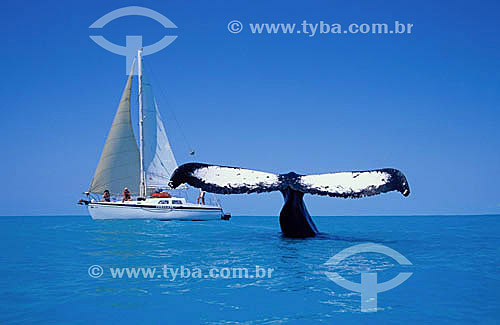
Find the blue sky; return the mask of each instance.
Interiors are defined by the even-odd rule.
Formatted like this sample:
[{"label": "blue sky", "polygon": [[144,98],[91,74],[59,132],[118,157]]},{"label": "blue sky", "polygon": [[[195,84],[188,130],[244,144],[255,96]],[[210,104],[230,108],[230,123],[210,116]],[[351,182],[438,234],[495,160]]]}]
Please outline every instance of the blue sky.
[{"label": "blue sky", "polygon": [[[196,150],[199,161],[245,167],[279,173],[294,171],[304,174],[392,167],[400,169],[407,175],[412,191],[409,199],[395,193],[357,200],[347,200],[307,196],[306,201],[311,215],[363,215],[500,213],[500,154],[499,109],[500,5],[494,1],[416,1],[275,1],[269,2],[223,1],[8,1],[2,2],[2,77],[0,81],[2,115],[0,131],[4,142],[0,168],[2,172],[2,215],[86,214],[86,210],[74,204],[89,185],[126,80],[124,57],[107,52],[88,38],[95,32],[87,29],[93,22],[110,11],[130,5],[143,6],[160,12],[177,25],[177,30],[166,30],[158,23],[146,17],[123,17],[110,23],[99,32],[111,41],[125,46],[125,35],[143,35],[144,45],[154,43],[166,34],[178,35],[177,40],[162,51],[146,57],[146,66],[153,70],[152,83],[178,160],[186,163],[188,148],[181,133]],[[303,19],[313,23],[392,23],[396,20],[414,24],[411,34],[393,35],[354,34],[342,35],[254,35],[248,28],[249,23],[302,23]],[[279,213],[282,202],[281,193],[255,195],[221,196],[224,207],[234,215],[273,215]],[[245,26],[240,34],[230,34],[226,25],[236,18]]]}]

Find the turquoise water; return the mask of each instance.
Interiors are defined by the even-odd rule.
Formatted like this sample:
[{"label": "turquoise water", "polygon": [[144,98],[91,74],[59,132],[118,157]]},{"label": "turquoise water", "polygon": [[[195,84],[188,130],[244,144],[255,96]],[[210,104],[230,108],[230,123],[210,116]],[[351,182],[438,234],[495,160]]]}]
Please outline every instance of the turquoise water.
[{"label": "turquoise water", "polygon": [[[2,252],[0,259],[0,323],[105,323],[195,323],[224,324],[237,322],[263,324],[284,323],[429,323],[500,323],[500,216],[356,217],[315,217],[316,225],[326,235],[306,240],[289,239],[281,237],[277,217],[234,217],[228,222],[93,221],[88,217],[0,217]],[[335,270],[350,281],[360,282],[360,271],[376,271],[380,282],[389,280],[400,272],[414,272],[408,280],[396,288],[378,294],[378,310],[367,314],[360,311],[360,294],[343,288],[327,278],[324,272],[332,270],[323,264],[342,249],[365,242],[378,243],[394,249],[410,260],[413,265],[401,266],[392,259],[380,254],[368,253],[352,256]],[[252,273],[256,266],[274,269],[270,277],[260,278],[142,278],[112,278],[109,268],[156,267],[161,275],[163,266],[174,268],[200,269],[205,275],[212,268],[248,268]],[[100,278],[92,278],[87,271],[91,265],[101,265],[104,272]]]}]

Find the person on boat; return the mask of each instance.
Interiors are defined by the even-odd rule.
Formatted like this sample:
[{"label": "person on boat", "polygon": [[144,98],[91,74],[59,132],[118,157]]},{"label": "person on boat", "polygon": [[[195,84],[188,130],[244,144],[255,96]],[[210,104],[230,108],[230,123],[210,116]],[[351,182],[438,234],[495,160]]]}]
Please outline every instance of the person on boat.
[{"label": "person on boat", "polygon": [[127,187],[125,187],[123,191],[123,196],[122,203],[126,201],[130,201],[132,200],[131,195]]},{"label": "person on boat", "polygon": [[106,190],[103,192],[102,201],[106,202],[110,202],[110,194],[109,190]]},{"label": "person on boat", "polygon": [[204,198],[205,194],[205,190],[204,192],[201,188],[200,191],[200,193],[197,199],[197,204],[200,204],[200,200],[204,206],[205,204],[205,200]]}]

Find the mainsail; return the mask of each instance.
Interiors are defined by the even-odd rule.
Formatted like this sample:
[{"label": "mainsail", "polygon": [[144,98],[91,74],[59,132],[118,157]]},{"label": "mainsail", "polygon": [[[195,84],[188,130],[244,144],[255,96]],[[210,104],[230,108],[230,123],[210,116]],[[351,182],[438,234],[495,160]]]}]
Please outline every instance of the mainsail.
[{"label": "mainsail", "polygon": [[[128,187],[132,193],[139,193],[140,171],[140,161],[138,148],[131,121],[130,99],[133,73],[131,73],[127,82],[110,131],[108,136],[96,170],[90,186],[89,192],[94,193],[101,193],[105,190],[109,190],[111,194],[118,194],[122,192],[124,187]],[[134,63],[131,70],[134,70]]]},{"label": "mainsail", "polygon": [[[133,193],[145,195],[145,187],[166,187],[173,172],[178,166],[168,140],[156,101],[154,97],[151,85],[141,70],[139,74],[140,103],[142,103],[142,153],[138,148],[131,121],[131,107],[130,102],[133,73],[130,74],[111,128],[89,190],[92,193],[101,193],[105,190],[109,190],[111,194],[120,194],[125,186]],[[144,187],[140,191],[141,181],[141,152],[142,154]],[[140,60],[139,69],[142,70],[142,64]],[[134,70],[135,61],[131,69]]]},{"label": "mainsail", "polygon": [[177,167],[177,163],[168,140],[156,101],[154,97],[151,84],[143,73],[142,76],[142,89],[143,111],[143,152],[145,179],[147,187],[166,187],[173,172]]}]

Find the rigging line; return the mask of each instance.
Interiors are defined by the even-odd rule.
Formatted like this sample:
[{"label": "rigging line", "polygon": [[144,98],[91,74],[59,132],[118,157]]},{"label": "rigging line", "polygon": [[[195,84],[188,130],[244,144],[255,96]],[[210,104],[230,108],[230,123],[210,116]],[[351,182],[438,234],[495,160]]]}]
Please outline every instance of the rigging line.
[{"label": "rigging line", "polygon": [[178,120],[176,115],[175,110],[171,104],[169,103],[168,98],[163,90],[163,86],[161,88],[159,80],[156,76],[153,71],[149,66],[149,63],[145,65],[145,61],[143,61],[143,65],[147,68],[149,73],[150,73],[154,80],[158,85],[158,87],[157,87],[160,91],[160,93],[164,98],[166,104],[172,113],[172,115],[179,129],[184,141],[186,146],[188,147],[188,151],[190,151],[194,150],[184,132]]},{"label": "rigging line", "polygon": [[[173,118],[178,127],[182,137],[184,141],[184,145],[188,147],[187,148],[189,153],[188,158],[191,153],[194,155],[194,148],[189,141],[180,124],[177,118],[174,107],[169,102],[166,93],[161,86],[161,84],[153,71],[152,67],[149,66],[149,63],[146,63],[143,59],[143,65],[147,70],[153,78],[154,82],[158,84],[158,88],[161,96],[163,96],[165,103],[172,113]],[[180,188],[181,192],[184,192],[187,201],[188,200],[190,187],[186,185],[186,188]],[[160,119],[163,120],[160,115]]]}]

